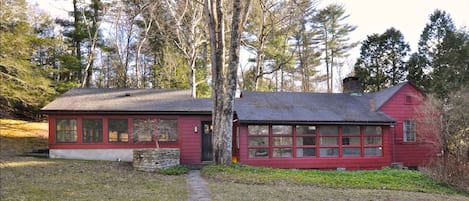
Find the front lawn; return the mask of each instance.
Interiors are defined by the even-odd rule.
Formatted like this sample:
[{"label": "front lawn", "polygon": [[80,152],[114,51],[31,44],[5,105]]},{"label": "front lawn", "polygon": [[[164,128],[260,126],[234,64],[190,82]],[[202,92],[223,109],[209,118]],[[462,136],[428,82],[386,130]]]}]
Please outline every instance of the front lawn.
[{"label": "front lawn", "polygon": [[240,165],[235,165],[231,167],[214,165],[203,168],[202,175],[210,180],[219,181],[229,181],[242,184],[265,184],[269,185],[288,184],[304,186],[312,186],[334,188],[373,189],[398,190],[416,192],[452,194],[457,192],[449,187],[437,184],[423,174],[417,171],[397,170],[390,169],[366,171],[330,171],[308,170],[275,169]]},{"label": "front lawn", "polygon": [[160,174],[135,171],[129,163],[104,161],[67,160],[51,159],[45,159],[25,157],[11,157],[0,162],[0,200],[47,200],[51,201],[58,200],[120,200],[124,201],[131,200],[187,200],[188,196],[188,192],[185,175],[175,176],[171,176]]}]

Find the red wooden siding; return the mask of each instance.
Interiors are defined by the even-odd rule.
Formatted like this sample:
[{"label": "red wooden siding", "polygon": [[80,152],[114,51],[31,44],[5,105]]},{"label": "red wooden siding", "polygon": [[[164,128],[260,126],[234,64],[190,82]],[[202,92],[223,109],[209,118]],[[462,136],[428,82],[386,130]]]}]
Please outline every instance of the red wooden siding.
[{"label": "red wooden siding", "polygon": [[[155,142],[147,143],[134,143],[129,135],[129,142],[124,143],[108,142],[108,119],[129,119],[129,134],[131,134],[132,123],[130,123],[133,118],[151,118],[160,119],[158,118],[174,119],[178,119],[178,138],[176,142],[160,142],[159,144],[161,148],[180,148],[180,162],[183,164],[196,164],[201,162],[201,146],[200,142],[201,138],[201,121],[211,121],[211,115],[173,115],[155,116],[119,115],[107,115],[103,116],[95,115],[49,115],[49,149],[95,149],[118,148],[126,149],[141,148],[155,148],[156,146]],[[103,142],[97,143],[82,143],[82,126],[81,122],[83,118],[103,119]],[[56,119],[63,119],[65,118],[77,120],[77,143],[56,143]],[[197,126],[197,132],[193,129]]]},{"label": "red wooden siding", "polygon": [[[249,165],[270,167],[277,168],[290,168],[313,169],[328,169],[345,168],[349,170],[368,169],[379,169],[383,167],[392,165],[391,164],[392,138],[389,126],[382,126],[382,156],[366,156],[344,157],[340,155],[335,157],[322,157],[317,154],[313,157],[296,157],[296,154],[294,153],[292,157],[282,158],[276,158],[272,157],[264,158],[249,158],[248,141],[248,128],[246,124],[241,124],[239,133],[240,137],[239,144],[240,148],[239,152],[240,162]],[[318,149],[315,153],[319,153]]]},{"label": "red wooden siding", "polygon": [[[408,83],[401,88],[401,89],[378,110],[385,113],[396,120],[396,124],[392,131],[395,136],[393,156],[393,162],[403,162],[405,166],[419,166],[428,162],[432,157],[436,155],[437,147],[436,147],[421,135],[419,135],[418,129],[419,125],[417,124],[416,142],[404,142],[403,137],[403,120],[416,120],[417,116],[417,111],[423,103],[423,94],[416,88],[412,85]],[[407,101],[409,96],[411,99],[410,103]]]}]

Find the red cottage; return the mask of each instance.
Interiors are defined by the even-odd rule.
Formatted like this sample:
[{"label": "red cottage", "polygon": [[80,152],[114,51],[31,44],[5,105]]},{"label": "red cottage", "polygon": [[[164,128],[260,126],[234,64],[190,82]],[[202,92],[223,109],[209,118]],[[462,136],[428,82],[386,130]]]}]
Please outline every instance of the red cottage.
[{"label": "red cottage", "polygon": [[[396,162],[402,162],[405,166],[416,167],[423,164],[435,155],[435,149],[417,133],[416,112],[417,106],[421,105],[424,96],[415,86],[407,82],[376,93],[360,93],[358,78],[345,78],[343,94],[279,92],[243,92],[240,98],[235,99],[235,108],[233,140],[233,158],[243,164],[281,168],[350,169],[378,169]],[[197,164],[212,160],[211,125],[211,99],[192,99],[188,90],[116,89],[72,89],[44,107],[42,111],[49,116],[49,146],[51,158],[66,158],[132,161],[132,151],[136,148],[172,147],[180,149],[180,164]]]}]

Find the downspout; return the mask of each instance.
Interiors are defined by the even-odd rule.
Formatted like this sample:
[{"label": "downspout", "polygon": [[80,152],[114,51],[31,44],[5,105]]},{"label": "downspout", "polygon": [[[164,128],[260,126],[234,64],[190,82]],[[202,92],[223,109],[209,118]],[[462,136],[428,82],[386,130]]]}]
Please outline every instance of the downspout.
[{"label": "downspout", "polygon": [[394,123],[389,127],[391,127],[392,137],[392,163],[393,163],[397,162],[395,160],[395,135],[396,131],[395,133],[396,126],[395,128],[395,123]]}]

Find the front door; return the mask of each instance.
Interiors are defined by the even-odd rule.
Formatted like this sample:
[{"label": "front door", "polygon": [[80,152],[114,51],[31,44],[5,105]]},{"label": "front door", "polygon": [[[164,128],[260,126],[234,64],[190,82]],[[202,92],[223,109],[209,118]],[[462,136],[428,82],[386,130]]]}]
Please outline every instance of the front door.
[{"label": "front door", "polygon": [[204,121],[200,124],[202,124],[202,128],[201,139],[202,143],[201,152],[202,157],[201,158],[202,161],[212,161],[213,157],[211,156],[213,156],[212,149],[213,151],[212,142],[212,131],[211,122],[209,121]]}]

